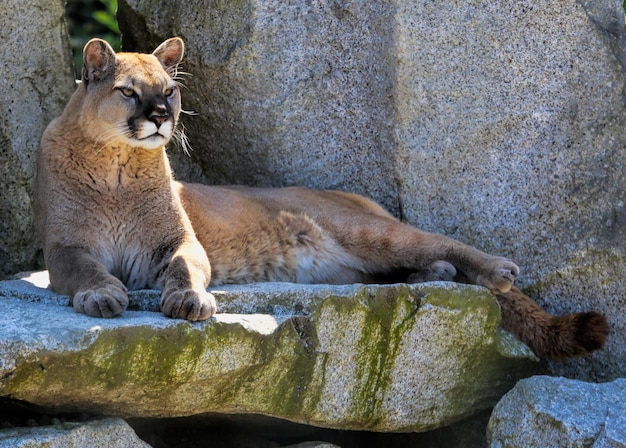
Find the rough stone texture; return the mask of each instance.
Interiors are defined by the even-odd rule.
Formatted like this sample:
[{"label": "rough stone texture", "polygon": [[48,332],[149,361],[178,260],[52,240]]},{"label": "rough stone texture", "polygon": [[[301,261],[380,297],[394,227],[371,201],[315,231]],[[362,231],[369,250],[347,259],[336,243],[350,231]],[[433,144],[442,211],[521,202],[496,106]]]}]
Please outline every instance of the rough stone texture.
[{"label": "rough stone texture", "polygon": [[551,447],[576,448],[580,447],[609,448],[626,448],[626,379],[619,379],[609,383],[595,384],[561,378],[538,376],[520,381],[495,407],[488,426],[488,437],[491,448]]},{"label": "rough stone texture", "polygon": [[140,439],[133,430],[124,420],[110,418],[82,423],[65,423],[51,426],[31,428],[17,428],[0,430],[0,448],[83,448],[87,447],[94,448],[150,448],[150,445]]},{"label": "rough stone texture", "polygon": [[59,114],[73,89],[74,80],[69,43],[63,19],[64,0],[3,0],[0,25],[0,86],[2,93],[0,97],[0,278],[18,271],[37,267],[37,244],[34,237],[30,184],[35,172],[35,155],[43,130],[50,120]]},{"label": "rough stone texture", "polygon": [[[70,307],[59,305],[68,299],[40,289],[25,280],[2,282],[0,289],[0,379],[0,397],[8,397],[63,412],[78,411],[129,417],[168,417],[192,415],[205,412],[261,414],[329,428],[383,431],[423,431],[447,425],[488,409],[520,378],[530,375],[535,365],[528,348],[499,328],[498,305],[484,288],[449,284],[326,287],[274,284],[229,287],[214,291],[223,313],[202,324],[168,319],[156,312],[130,311],[115,319],[96,319],[75,313]],[[131,307],[155,309],[159,295],[151,290],[131,297]],[[226,314],[241,309],[241,301],[247,301],[249,314]],[[43,302],[49,297],[58,304]]]},{"label": "rough stone texture", "polygon": [[303,185],[343,189],[366,194],[418,227],[446,234],[488,251],[515,258],[523,268],[519,282],[551,310],[562,313],[595,308],[606,314],[615,329],[606,351],[589,358],[546,366],[550,372],[603,381],[626,373],[626,321],[620,318],[626,299],[620,280],[626,277],[626,221],[624,161],[626,142],[624,14],[620,0],[488,2],[310,1],[247,0],[234,2],[202,0],[180,2],[159,0],[121,0],[118,14],[126,49],[148,51],[169,35],[179,35],[187,41],[188,54],[183,67],[193,75],[187,78],[183,104],[199,114],[184,121],[194,150],[191,158],[180,157],[180,151],[171,151],[179,177],[216,183],[242,183],[260,185]]}]

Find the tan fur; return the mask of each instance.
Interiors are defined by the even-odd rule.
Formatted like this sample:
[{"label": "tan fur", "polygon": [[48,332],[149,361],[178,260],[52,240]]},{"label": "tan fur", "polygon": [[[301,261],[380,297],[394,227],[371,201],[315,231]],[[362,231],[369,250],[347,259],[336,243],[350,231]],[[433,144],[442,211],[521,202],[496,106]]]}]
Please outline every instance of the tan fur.
[{"label": "tan fur", "polygon": [[[112,316],[121,313],[128,304],[126,288],[162,288],[161,308],[166,315],[194,320],[206,319],[216,311],[214,298],[204,290],[210,284],[285,281],[305,283],[331,283],[454,280],[482,285],[499,294],[504,325],[544,357],[578,356],[602,347],[608,331],[605,319],[598,315],[583,321],[575,315],[562,318],[550,317],[517,289],[510,290],[520,269],[511,260],[487,254],[441,235],[423,232],[402,223],[367,198],[348,193],[300,188],[266,189],[239,187],[215,187],[174,182],[163,146],[171,139],[180,109],[179,91],[174,79],[176,66],[182,57],[183,42],[176,38],[164,42],[152,55],[116,53],[101,40],[91,40],[85,48],[83,80],[61,117],[51,123],[42,139],[36,192],[36,216],[44,244],[44,251],[53,289],[72,296],[76,310],[94,316]],[[164,136],[148,137],[158,129]]]}]

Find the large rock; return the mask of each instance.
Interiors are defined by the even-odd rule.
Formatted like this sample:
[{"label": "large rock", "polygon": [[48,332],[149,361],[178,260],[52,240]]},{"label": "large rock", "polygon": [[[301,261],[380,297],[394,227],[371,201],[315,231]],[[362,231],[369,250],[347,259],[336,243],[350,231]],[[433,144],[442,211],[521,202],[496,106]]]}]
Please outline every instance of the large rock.
[{"label": "large rock", "polygon": [[554,447],[599,447],[626,448],[626,379],[619,379],[609,383],[595,384],[561,378],[538,376],[520,381],[495,407],[488,425],[488,437],[491,448]]},{"label": "large rock", "polygon": [[550,309],[562,313],[594,308],[608,315],[615,330],[605,352],[582,360],[550,366],[553,372],[602,380],[622,375],[626,364],[626,321],[620,318],[625,297],[620,280],[626,277],[626,224],[624,150],[626,142],[624,14],[621,0],[561,1],[483,2],[317,1],[248,0],[243,2],[204,0],[157,2],[148,0],[119,0],[119,17],[125,49],[149,51],[171,34],[183,36],[189,49],[183,68],[192,74],[185,81],[184,106],[199,113],[184,120],[194,151],[190,159],[172,150],[178,177],[215,183],[242,183],[260,185],[306,185],[363,192],[418,227],[447,234],[491,252],[512,257],[523,267],[520,285],[527,288]]},{"label": "large rock", "polygon": [[155,311],[127,311],[118,319],[96,319],[75,313],[67,304],[67,297],[58,296],[22,280],[2,282],[0,289],[0,395],[64,413],[77,411],[126,417],[177,417],[209,412],[259,414],[330,428],[384,431],[423,431],[443,426],[489,409],[520,378],[530,375],[535,365],[529,349],[499,327],[500,318],[497,302],[484,288],[449,284],[332,287],[273,284],[227,287],[214,291],[222,313],[201,324],[165,318],[155,310],[159,294],[151,290],[133,294],[130,308]]},{"label": "large rock", "polygon": [[42,134],[49,121],[60,113],[74,88],[74,79],[69,42],[63,19],[65,2],[61,0],[3,0],[0,27],[0,88],[2,92],[0,96],[0,213],[0,278],[19,271],[34,268],[37,264],[38,247],[34,235],[30,184],[35,172],[35,155]]}]

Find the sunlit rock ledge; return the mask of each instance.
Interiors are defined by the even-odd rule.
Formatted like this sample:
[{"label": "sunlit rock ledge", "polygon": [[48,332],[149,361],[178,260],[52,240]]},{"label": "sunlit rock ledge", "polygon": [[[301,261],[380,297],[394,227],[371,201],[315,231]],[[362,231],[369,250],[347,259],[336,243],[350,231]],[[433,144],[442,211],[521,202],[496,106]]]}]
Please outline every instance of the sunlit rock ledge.
[{"label": "sunlit rock ledge", "polygon": [[115,319],[98,319],[75,313],[66,298],[47,290],[47,273],[37,272],[16,280],[0,281],[0,397],[21,400],[55,412],[77,411],[119,417],[173,417],[212,413],[260,414],[322,427],[393,432],[419,432],[445,426],[490,408],[521,378],[532,375],[536,362],[531,350],[501,328],[498,304],[485,288],[449,283],[332,286],[271,283],[220,287],[212,290],[218,301],[219,314],[205,322],[194,323],[166,318],[158,311],[159,293],[155,291],[132,292],[130,309]]}]

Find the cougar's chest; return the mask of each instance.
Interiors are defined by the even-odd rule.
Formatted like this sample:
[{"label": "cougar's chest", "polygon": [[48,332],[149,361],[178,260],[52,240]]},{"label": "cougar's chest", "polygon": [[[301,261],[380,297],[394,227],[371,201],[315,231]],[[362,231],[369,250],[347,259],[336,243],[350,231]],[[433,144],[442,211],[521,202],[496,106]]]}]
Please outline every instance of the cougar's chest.
[{"label": "cougar's chest", "polygon": [[120,201],[113,207],[103,211],[94,221],[93,231],[97,236],[94,247],[95,256],[106,266],[108,271],[119,279],[131,289],[139,289],[151,286],[148,279],[152,259],[154,234],[155,230],[144,223],[142,217],[145,213],[145,204],[135,204],[131,201]]},{"label": "cougar's chest", "polygon": [[136,158],[126,157],[122,154],[107,158],[98,163],[88,164],[82,167],[86,175],[82,176],[82,194],[77,197],[77,202],[84,206],[83,215],[78,219],[82,221],[81,227],[88,231],[87,238],[94,254],[106,267],[109,272],[117,277],[131,289],[153,287],[150,274],[154,250],[164,233],[162,225],[166,218],[159,219],[159,213],[166,215],[165,211],[169,208],[171,190],[169,186],[169,174],[148,161],[144,163]]}]

